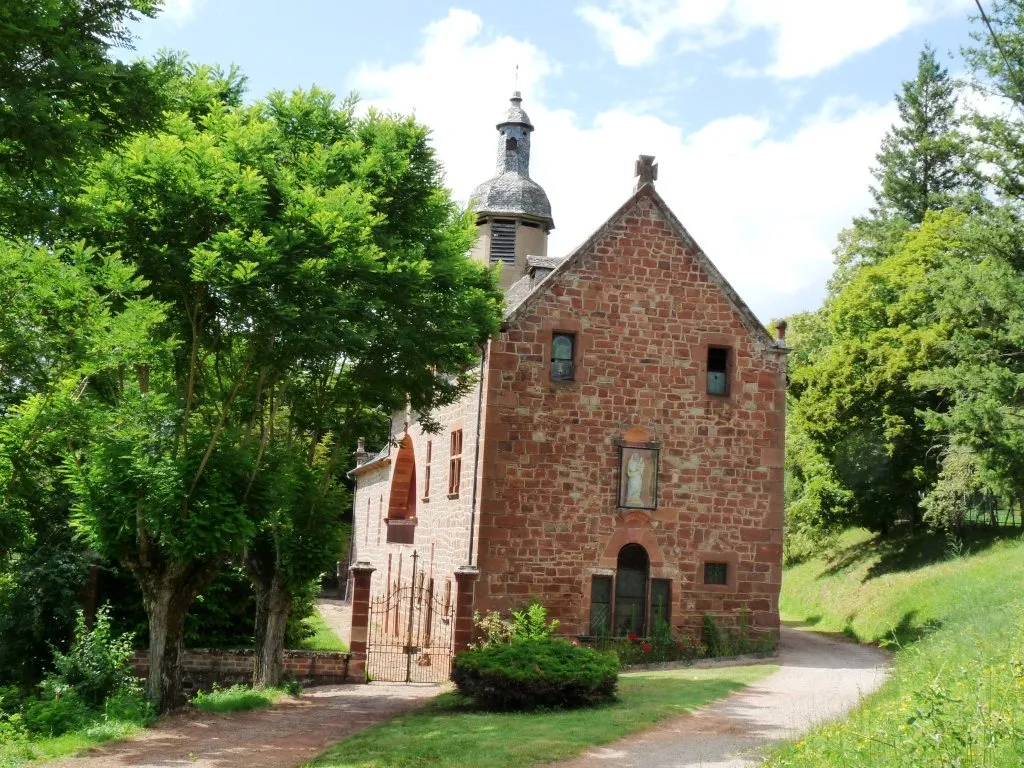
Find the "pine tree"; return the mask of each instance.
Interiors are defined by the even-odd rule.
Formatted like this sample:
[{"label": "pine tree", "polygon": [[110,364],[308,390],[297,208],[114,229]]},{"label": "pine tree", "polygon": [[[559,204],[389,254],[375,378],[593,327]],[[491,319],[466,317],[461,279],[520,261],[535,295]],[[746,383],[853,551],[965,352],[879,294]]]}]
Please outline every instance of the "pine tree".
[{"label": "pine tree", "polygon": [[891,127],[882,142],[880,151],[876,158],[879,164],[873,171],[879,186],[872,189],[878,208],[877,215],[902,218],[913,224],[920,224],[928,210],[941,210],[951,205],[966,192],[977,188],[976,174],[966,138],[960,130],[960,122],[956,114],[957,86],[946,69],[940,66],[931,47],[925,46],[920,55],[916,77],[903,83],[902,92],[896,96],[901,122]]}]

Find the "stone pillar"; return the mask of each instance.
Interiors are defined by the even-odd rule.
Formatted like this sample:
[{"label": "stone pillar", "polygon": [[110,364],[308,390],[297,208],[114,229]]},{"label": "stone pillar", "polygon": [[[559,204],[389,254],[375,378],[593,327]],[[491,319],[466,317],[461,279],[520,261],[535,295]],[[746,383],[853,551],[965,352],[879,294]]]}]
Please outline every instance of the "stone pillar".
[{"label": "stone pillar", "polygon": [[368,561],[358,561],[350,567],[353,582],[350,639],[349,643],[351,656],[348,672],[349,678],[359,682],[366,682],[366,671],[370,592],[371,576],[375,569]]},{"label": "stone pillar", "polygon": [[479,569],[473,566],[460,566],[454,573],[457,584],[456,608],[454,630],[454,650],[456,654],[466,649],[472,640],[474,631],[473,620],[475,584],[479,576]]}]

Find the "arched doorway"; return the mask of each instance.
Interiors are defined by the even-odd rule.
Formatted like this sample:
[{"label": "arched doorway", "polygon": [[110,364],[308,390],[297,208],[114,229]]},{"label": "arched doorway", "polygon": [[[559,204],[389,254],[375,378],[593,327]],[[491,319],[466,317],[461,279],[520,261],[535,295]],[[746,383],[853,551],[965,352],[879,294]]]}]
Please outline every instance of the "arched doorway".
[{"label": "arched doorway", "polygon": [[644,547],[638,544],[626,544],[618,554],[615,584],[615,610],[614,633],[619,636],[634,633],[641,636],[645,633],[647,596],[650,563],[648,555]]}]

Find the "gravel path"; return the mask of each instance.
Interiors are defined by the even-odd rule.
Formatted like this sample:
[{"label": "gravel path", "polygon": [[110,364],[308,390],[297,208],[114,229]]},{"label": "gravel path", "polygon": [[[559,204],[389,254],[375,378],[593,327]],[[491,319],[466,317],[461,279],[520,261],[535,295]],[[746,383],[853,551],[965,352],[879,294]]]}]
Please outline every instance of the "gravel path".
[{"label": "gravel path", "polygon": [[889,655],[873,647],[857,645],[845,640],[814,633],[784,628],[779,662],[783,667],[771,676],[693,714],[669,720],[654,728],[607,746],[593,749],[570,761],[558,764],[564,768],[741,768],[760,764],[759,750],[772,742],[796,737],[822,721],[838,717],[855,706],[860,698],[878,688],[889,674]]},{"label": "gravel path", "polygon": [[409,685],[374,683],[366,685],[323,686],[306,689],[300,699],[284,699],[272,708],[228,715],[192,712],[169,716],[131,740],[95,748],[82,757],[65,759],[48,765],[63,768],[116,768],[120,766],[155,768],[186,766],[193,768],[291,768],[308,762],[334,744],[359,731],[421,705],[445,689],[436,685]]}]

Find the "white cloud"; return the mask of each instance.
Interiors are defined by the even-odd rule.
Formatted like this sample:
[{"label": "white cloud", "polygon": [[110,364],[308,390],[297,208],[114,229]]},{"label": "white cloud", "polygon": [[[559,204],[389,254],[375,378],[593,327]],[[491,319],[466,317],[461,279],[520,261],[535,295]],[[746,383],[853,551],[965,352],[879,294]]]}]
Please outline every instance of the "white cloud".
[{"label": "white cloud", "polygon": [[911,27],[946,15],[965,12],[972,0],[865,0],[843,3],[825,0],[606,0],[603,7],[590,0],[576,10],[578,15],[594,27],[601,42],[613,52],[619,65],[636,66],[656,61],[661,44],[670,39],[678,40],[679,49],[702,50],[723,45],[758,31],[768,32],[771,39],[771,62],[764,70],[765,74],[784,79],[814,75],[838,64],[854,55],[874,48]]},{"label": "white cloud", "polygon": [[353,76],[353,84],[370,104],[405,112],[413,111],[434,130],[434,142],[456,196],[465,201],[475,185],[492,175],[497,136],[494,126],[507,106],[515,63],[521,62],[519,81],[526,109],[535,125],[531,173],[550,196],[556,227],[549,244],[550,255],[564,255],[596,229],[632,192],[633,159],[640,153],[656,155],[661,173],[656,187],[705,251],[760,317],[766,320],[795,310],[813,308],[822,298],[838,231],[869,204],[870,167],[882,135],[896,117],[894,107],[834,99],[825,104],[789,137],[776,136],[767,117],[744,115],[726,116],[687,133],[653,115],[620,108],[605,109],[589,125],[545,95],[545,80],[558,70],[558,64],[530,43],[489,33],[477,15],[453,9],[447,17],[425,29],[425,42],[413,60],[391,67],[363,65]]},{"label": "white cloud", "polygon": [[164,0],[162,10],[158,18],[166,19],[172,22],[179,27],[184,25],[194,17],[203,0]]}]

